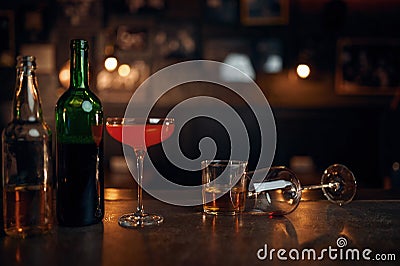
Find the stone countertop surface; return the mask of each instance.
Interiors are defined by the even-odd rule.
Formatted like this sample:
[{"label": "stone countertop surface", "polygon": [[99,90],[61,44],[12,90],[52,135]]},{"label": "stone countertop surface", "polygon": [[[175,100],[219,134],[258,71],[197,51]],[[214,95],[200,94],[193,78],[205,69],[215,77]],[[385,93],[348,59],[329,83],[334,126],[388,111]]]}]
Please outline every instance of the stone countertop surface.
[{"label": "stone countertop surface", "polygon": [[[383,265],[398,265],[400,258],[400,200],[393,199],[375,200],[358,199],[347,205],[340,207],[325,200],[303,200],[294,212],[284,217],[273,218],[245,213],[235,216],[221,216],[203,215],[201,207],[181,207],[169,205],[148,197],[144,201],[145,210],[163,215],[165,222],[158,226],[135,229],[124,229],[117,224],[118,216],[136,209],[135,190],[106,188],[106,211],[103,223],[84,227],[72,228],[56,226],[50,234],[24,239],[16,239],[6,236],[0,237],[0,265],[103,265],[107,266],[128,265],[277,265],[285,263],[296,265],[308,264],[319,265],[323,259],[325,265],[349,264],[378,265],[377,257],[386,259]],[[366,256],[369,260],[363,257],[364,250]]]}]

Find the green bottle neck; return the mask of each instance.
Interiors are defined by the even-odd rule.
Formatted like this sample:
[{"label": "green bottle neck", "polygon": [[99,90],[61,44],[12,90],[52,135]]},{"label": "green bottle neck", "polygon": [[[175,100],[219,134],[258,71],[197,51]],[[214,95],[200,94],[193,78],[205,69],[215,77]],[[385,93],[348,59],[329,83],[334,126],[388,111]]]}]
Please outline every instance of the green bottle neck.
[{"label": "green bottle neck", "polygon": [[70,78],[71,76],[70,85],[70,89],[82,89],[89,88],[88,83],[88,45],[86,41],[82,40],[71,40],[71,48],[70,71]]},{"label": "green bottle neck", "polygon": [[32,56],[24,56],[18,58],[17,71],[17,76],[14,99],[13,114],[13,120],[17,120],[27,122],[39,122],[43,121],[42,114],[41,102],[38,89],[38,85],[36,76],[35,72],[36,68],[35,58]]}]

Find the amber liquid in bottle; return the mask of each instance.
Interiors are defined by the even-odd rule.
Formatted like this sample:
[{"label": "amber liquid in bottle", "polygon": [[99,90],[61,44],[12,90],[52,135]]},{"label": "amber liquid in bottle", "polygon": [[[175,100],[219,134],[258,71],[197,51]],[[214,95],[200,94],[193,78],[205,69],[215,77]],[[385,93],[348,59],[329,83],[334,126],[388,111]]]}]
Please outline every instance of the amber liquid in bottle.
[{"label": "amber liquid in bottle", "polygon": [[3,131],[2,137],[3,157],[2,167],[3,175],[3,210],[4,230],[7,235],[18,237],[25,237],[48,232],[52,227],[53,223],[52,192],[52,159],[51,130],[43,119],[41,105],[35,72],[36,65],[34,56],[24,56],[18,58],[16,87],[13,108],[13,116],[12,120]]}]

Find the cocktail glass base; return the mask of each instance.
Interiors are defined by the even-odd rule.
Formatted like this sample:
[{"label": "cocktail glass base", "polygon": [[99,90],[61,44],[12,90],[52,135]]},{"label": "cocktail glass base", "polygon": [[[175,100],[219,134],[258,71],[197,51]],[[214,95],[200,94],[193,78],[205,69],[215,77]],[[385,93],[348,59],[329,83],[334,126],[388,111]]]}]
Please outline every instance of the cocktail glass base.
[{"label": "cocktail glass base", "polygon": [[141,227],[152,226],[161,224],[164,220],[162,216],[154,214],[153,214],[132,213],[129,214],[125,214],[120,217],[118,221],[119,225],[125,228],[136,228]]}]

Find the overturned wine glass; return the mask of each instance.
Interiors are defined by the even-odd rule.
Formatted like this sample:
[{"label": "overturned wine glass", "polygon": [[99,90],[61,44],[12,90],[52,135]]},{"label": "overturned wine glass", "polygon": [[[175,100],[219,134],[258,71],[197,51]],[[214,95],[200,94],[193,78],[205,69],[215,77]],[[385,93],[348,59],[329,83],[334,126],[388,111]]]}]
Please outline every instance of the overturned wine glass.
[{"label": "overturned wine glass", "polygon": [[310,190],[321,189],[328,200],[341,206],[351,202],[356,193],[356,181],[352,171],[342,164],[333,164],[326,169],[323,173],[320,184],[316,185],[302,186],[299,180],[294,172],[288,168],[283,166],[274,166],[269,168],[265,168],[252,171],[246,173],[249,178],[256,173],[265,172],[267,173],[261,181],[256,181],[250,182],[248,193],[248,198],[254,198],[254,205],[249,212],[253,214],[266,214],[272,216],[280,216],[288,214],[292,212],[296,209],[300,202],[303,190]]}]

